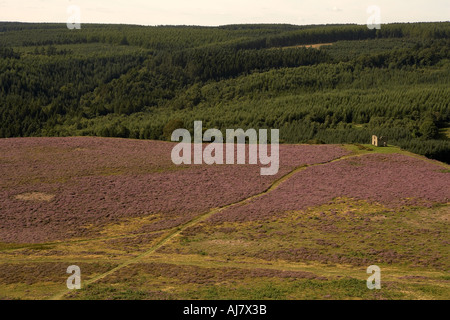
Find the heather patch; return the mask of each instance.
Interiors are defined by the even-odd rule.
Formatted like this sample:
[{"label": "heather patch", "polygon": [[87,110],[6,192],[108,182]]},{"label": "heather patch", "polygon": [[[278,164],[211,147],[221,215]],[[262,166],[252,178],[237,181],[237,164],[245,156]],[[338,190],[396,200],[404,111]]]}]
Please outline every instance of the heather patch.
[{"label": "heather patch", "polygon": [[[211,209],[242,200],[267,189],[273,181],[300,165],[332,160],[349,152],[338,146],[280,146],[280,172],[275,176],[260,177],[258,165],[205,165],[177,167],[170,162],[172,143],[115,139],[85,138],[29,138],[0,140],[0,151],[11,161],[0,164],[0,172],[4,178],[0,183],[0,198],[2,203],[0,237],[3,242],[17,242],[28,243],[100,236],[103,228],[130,218],[159,216],[159,218],[144,224],[139,232],[153,232],[176,227]],[[37,188],[40,194],[54,195],[51,201],[20,201],[14,196],[34,194]]]},{"label": "heather patch", "polygon": [[441,167],[436,164],[400,154],[370,154],[347,159],[318,166],[312,166],[297,173],[275,190],[252,201],[247,205],[236,207],[232,207],[211,217],[212,222],[257,220],[280,215],[287,211],[300,210],[324,204],[338,197],[348,197],[382,204],[392,208],[398,208],[408,206],[419,206],[430,207],[434,204],[441,203],[447,203],[450,199],[450,181],[448,173],[440,171]]},{"label": "heather patch", "polygon": [[[366,150],[351,155],[340,146],[280,145],[280,171],[275,177],[261,176],[258,165],[197,165],[176,167],[169,163],[172,144],[161,142],[90,138],[0,139],[0,172],[6,178],[0,181],[0,258],[17,265],[18,275],[8,279],[6,275],[15,272],[11,263],[7,263],[0,281],[4,283],[0,296],[32,298],[52,296],[64,291],[67,265],[75,264],[81,267],[83,281],[106,272],[114,266],[133,261],[81,290],[64,296],[77,299],[102,297],[106,299],[241,298],[246,299],[351,298],[360,297],[374,299],[410,297],[444,297],[447,284],[439,282],[450,264],[448,253],[448,172],[436,163],[396,153],[398,149],[392,148],[381,154]],[[365,283],[367,265],[378,264],[383,271],[383,292],[368,292]],[[36,200],[54,194],[50,201]],[[18,194],[34,200],[17,199]],[[95,261],[97,271],[88,269]],[[27,258],[26,264],[17,260]],[[14,143],[24,148],[14,148]]]}]

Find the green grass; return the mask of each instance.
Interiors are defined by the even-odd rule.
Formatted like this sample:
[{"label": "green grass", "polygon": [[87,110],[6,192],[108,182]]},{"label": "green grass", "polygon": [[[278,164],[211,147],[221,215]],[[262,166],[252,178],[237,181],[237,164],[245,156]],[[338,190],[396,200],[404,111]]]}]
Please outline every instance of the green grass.
[{"label": "green grass", "polygon": [[411,153],[408,152],[396,146],[389,145],[386,147],[377,147],[370,144],[351,144],[347,145],[344,145],[344,148],[356,154],[362,154],[360,155],[372,153],[391,154],[397,153],[410,155]]},{"label": "green grass", "polygon": [[120,287],[114,287],[109,285],[99,284],[91,284],[88,289],[83,289],[83,288],[79,291],[75,291],[69,294],[68,297],[75,300],[79,299],[86,300],[146,300],[167,299],[171,296],[166,295],[162,292],[147,290],[144,289],[140,290],[133,289]]}]

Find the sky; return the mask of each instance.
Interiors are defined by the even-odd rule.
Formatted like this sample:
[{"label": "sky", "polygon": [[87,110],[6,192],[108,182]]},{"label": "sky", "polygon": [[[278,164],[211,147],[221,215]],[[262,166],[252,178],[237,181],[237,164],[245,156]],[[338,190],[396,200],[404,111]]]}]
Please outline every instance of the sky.
[{"label": "sky", "polygon": [[380,9],[381,23],[431,21],[450,21],[450,0],[294,0],[154,0],[0,0],[0,21],[41,22],[67,22],[73,13],[68,11],[69,7],[74,5],[80,8],[81,23],[113,23],[147,25],[194,25],[213,26],[231,24],[254,23],[286,23],[299,25],[316,24],[347,23],[367,24],[369,17],[375,12],[367,13],[368,6],[377,5]]}]

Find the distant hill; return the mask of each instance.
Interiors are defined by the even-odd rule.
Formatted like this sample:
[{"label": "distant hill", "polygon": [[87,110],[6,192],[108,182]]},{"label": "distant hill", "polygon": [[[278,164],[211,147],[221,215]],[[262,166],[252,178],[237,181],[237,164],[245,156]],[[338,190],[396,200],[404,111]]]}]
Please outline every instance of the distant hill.
[{"label": "distant hill", "polygon": [[[173,26],[149,27],[125,25],[86,24],[79,30],[70,30],[63,24],[14,23],[0,22],[0,137],[57,136],[81,135],[164,140],[164,126],[179,119],[190,130],[194,120],[202,120],[205,127],[224,129],[229,128],[279,128],[282,141],[289,143],[317,142],[326,143],[368,143],[372,134],[387,136],[392,144],[422,155],[448,162],[450,158],[450,140],[444,133],[450,125],[450,23],[415,23],[382,25],[381,30],[371,30],[361,25],[320,25],[314,26],[276,25],[233,25],[217,27]],[[310,49],[305,46],[325,43],[333,44]]]}]

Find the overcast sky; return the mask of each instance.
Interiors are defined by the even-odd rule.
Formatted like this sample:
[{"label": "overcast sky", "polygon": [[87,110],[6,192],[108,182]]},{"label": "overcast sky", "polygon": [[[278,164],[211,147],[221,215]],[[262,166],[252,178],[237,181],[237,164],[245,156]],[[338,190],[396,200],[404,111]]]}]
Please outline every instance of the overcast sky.
[{"label": "overcast sky", "polygon": [[118,23],[148,25],[202,25],[211,26],[241,23],[288,23],[301,25],[308,24],[349,23],[366,24],[369,16],[366,9],[371,5],[376,5],[381,8],[381,23],[400,22],[437,21],[450,21],[450,0],[319,0],[166,0],[13,0],[0,0],[0,21],[45,22],[67,22],[69,15],[66,9],[71,5],[78,5],[81,10],[81,23]]}]

